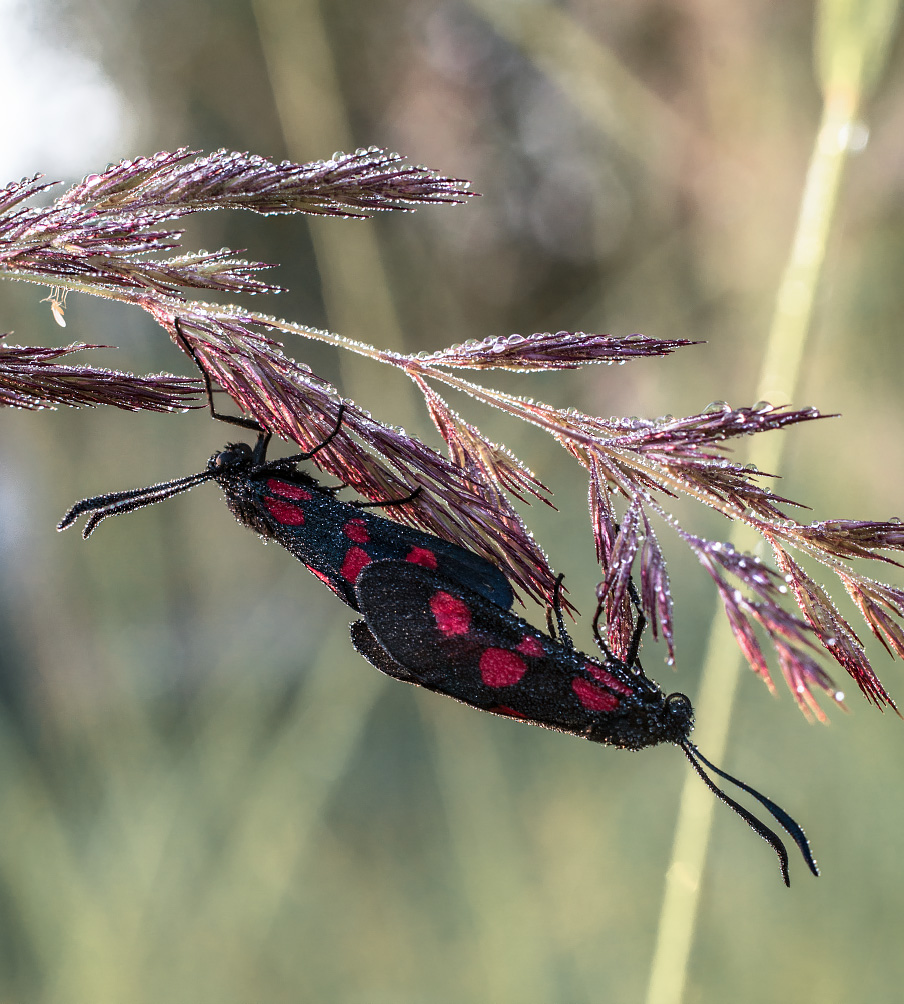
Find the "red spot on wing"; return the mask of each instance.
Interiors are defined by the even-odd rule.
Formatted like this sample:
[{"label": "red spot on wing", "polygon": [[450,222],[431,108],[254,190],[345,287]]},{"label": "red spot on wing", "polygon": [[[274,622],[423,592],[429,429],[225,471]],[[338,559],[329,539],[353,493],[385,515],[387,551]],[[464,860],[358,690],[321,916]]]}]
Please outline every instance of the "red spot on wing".
[{"label": "red spot on wing", "polygon": [[594,711],[606,712],[611,711],[619,705],[619,699],[613,695],[579,677],[575,677],[572,682],[572,688],[583,706],[589,710]]},{"label": "red spot on wing", "polygon": [[276,495],[286,498],[302,501],[306,501],[312,498],[311,492],[297,485],[270,478],[267,482],[267,488]]},{"label": "red spot on wing", "polygon": [[619,693],[629,696],[634,693],[633,689],[629,687],[603,668],[597,664],[592,662],[586,662],[583,668],[595,678],[609,688]]},{"label": "red spot on wing", "polygon": [[437,559],[435,554],[431,551],[427,549],[418,547],[412,547],[405,559],[407,561],[427,568],[434,571],[437,567]]},{"label": "red spot on wing", "polygon": [[481,655],[479,665],[481,676],[486,685],[494,688],[509,686],[517,683],[525,673],[527,668],[523,660],[513,651],[497,648],[488,648]]},{"label": "red spot on wing", "polygon": [[429,604],[439,630],[443,635],[450,636],[465,634],[470,630],[471,612],[468,606],[461,600],[443,591],[438,591],[431,596]]},{"label": "red spot on wing", "polygon": [[298,526],[303,525],[305,521],[305,517],[301,508],[291,503],[282,501],[274,498],[264,498],[264,505],[277,522],[282,525],[291,526]]},{"label": "red spot on wing", "polygon": [[537,638],[532,635],[526,634],[521,641],[516,647],[517,651],[525,655],[539,658],[545,656],[545,652],[542,645]]},{"label": "red spot on wing", "polygon": [[357,543],[366,543],[370,540],[370,536],[365,521],[359,518],[348,520],[343,529],[343,533],[351,540]]},{"label": "red spot on wing", "polygon": [[340,570],[340,575],[347,581],[353,584],[357,579],[361,572],[372,560],[370,556],[362,549],[353,545],[347,551]]},{"label": "red spot on wing", "polygon": [[510,717],[524,719],[528,717],[525,714],[507,706],[503,705],[496,705],[488,709],[490,712]]}]

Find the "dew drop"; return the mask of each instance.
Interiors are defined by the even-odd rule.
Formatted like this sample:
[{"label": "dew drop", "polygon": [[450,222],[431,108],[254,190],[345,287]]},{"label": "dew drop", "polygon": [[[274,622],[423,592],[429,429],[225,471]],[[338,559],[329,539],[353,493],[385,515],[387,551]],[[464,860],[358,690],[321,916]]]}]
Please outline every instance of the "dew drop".
[{"label": "dew drop", "polygon": [[763,400],[758,400],[752,407],[752,411],[759,414],[768,413],[773,410],[773,406],[769,401]]},{"label": "dew drop", "polygon": [[861,153],[868,144],[870,132],[869,128],[863,121],[846,122],[839,130],[838,137],[839,147],[853,154]]},{"label": "dew drop", "polygon": [[835,692],[833,696],[836,701],[840,703],[844,700],[844,692],[839,690]]},{"label": "dew drop", "polygon": [[706,414],[730,412],[732,410],[727,401],[721,400],[714,400],[707,405],[703,410]]}]

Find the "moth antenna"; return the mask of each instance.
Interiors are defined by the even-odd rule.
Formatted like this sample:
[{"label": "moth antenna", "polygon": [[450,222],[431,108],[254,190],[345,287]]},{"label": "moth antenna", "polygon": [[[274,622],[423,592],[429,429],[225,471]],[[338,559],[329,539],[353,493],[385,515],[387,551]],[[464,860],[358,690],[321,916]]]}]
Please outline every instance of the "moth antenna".
[{"label": "moth antenna", "polygon": [[721,777],[731,782],[755,798],[767,809],[786,831],[798,847],[811,872],[816,876],[820,874],[807,837],[801,826],[784,810],[770,799],[750,786],[720,769],[710,762],[696,747],[692,746],[695,754],[704,764]]},{"label": "moth antenna", "polygon": [[71,507],[56,527],[60,531],[70,526],[84,512],[96,512],[85,529],[83,536],[87,537],[97,524],[106,516],[139,508],[170,498],[214,477],[216,472],[205,471],[179,479],[143,488],[108,494],[82,500]]},{"label": "moth antenna", "polygon": [[786,886],[790,887],[789,863],[787,851],[780,837],[760,820],[728,795],[710,779],[695,758],[695,754],[700,755],[695,747],[686,740],[678,744],[685,753],[694,770],[714,794],[725,804],[731,808],[761,837],[771,846],[778,856],[783,880]]}]

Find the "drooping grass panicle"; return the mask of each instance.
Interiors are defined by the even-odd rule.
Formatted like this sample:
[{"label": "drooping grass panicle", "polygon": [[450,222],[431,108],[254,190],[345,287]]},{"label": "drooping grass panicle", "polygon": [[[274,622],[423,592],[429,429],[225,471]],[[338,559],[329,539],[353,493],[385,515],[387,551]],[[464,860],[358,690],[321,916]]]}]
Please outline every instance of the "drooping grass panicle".
[{"label": "drooping grass panicle", "polygon": [[661,340],[637,334],[622,338],[579,332],[561,331],[554,333],[515,334],[469,342],[434,353],[418,355],[417,361],[427,366],[439,366],[472,369],[505,369],[520,372],[575,369],[586,363],[602,363],[623,362],[636,358],[667,355],[679,347],[698,343],[683,339]]},{"label": "drooping grass panicle", "polygon": [[[514,583],[541,600],[551,597],[555,581],[547,559],[502,491],[515,486],[544,498],[545,487],[518,460],[465,425],[447,408],[440,426],[452,449],[453,463],[402,431],[381,423],[353,404],[345,401],[342,427],[327,447],[314,455],[314,464],[374,501],[403,497],[416,487],[425,489],[412,503],[392,512],[395,517],[450,538],[509,567]],[[185,314],[185,306],[148,301],[145,306],[161,324],[175,334],[175,310],[181,310],[178,339],[185,339],[194,358],[243,410],[268,429],[309,451],[335,426],[340,401],[335,389],[283,352],[280,344],[263,332],[253,316],[235,311],[227,318]],[[434,394],[432,414],[439,421],[440,398]],[[369,448],[363,450],[353,435]]]},{"label": "drooping grass panicle", "polygon": [[777,542],[773,542],[773,550],[778,568],[784,573],[784,579],[793,591],[799,608],[805,619],[833,659],[853,678],[867,698],[879,705],[889,703],[890,699],[870,666],[861,642],[855,631],[837,609],[827,594]]},{"label": "drooping grass panicle", "polygon": [[888,615],[904,620],[904,591],[862,576],[844,575],[839,574],[848,593],[877,638],[893,657],[896,653],[899,658],[904,658],[904,635],[900,626]]},{"label": "drooping grass panicle", "polygon": [[881,521],[831,520],[796,526],[795,531],[807,543],[842,558],[866,558],[887,562],[900,567],[901,563],[881,553],[886,550],[904,552],[904,527],[899,520]]},{"label": "drooping grass panicle", "polygon": [[449,448],[451,460],[469,475],[479,493],[494,513],[498,526],[504,527],[506,549],[511,556],[509,562],[516,572],[515,581],[521,588],[549,603],[555,593],[557,582],[545,555],[538,545],[518,512],[506,497],[506,491],[525,502],[527,493],[551,506],[549,491],[524,464],[507,449],[492,442],[482,435],[476,427],[463,421],[418,374],[412,378],[424,396],[431,418]]},{"label": "drooping grass panicle", "polygon": [[[600,561],[606,574],[598,594],[606,604],[610,644],[617,650],[630,633],[625,592],[640,552],[641,594],[646,615],[667,641],[669,659],[673,658],[672,601],[663,554],[651,527],[648,509],[661,510],[652,500],[686,493],[731,519],[740,519],[757,529],[769,543],[778,538],[816,557],[837,572],[872,628],[886,638],[885,622],[893,635],[902,612],[893,601],[877,604],[862,585],[862,577],[843,563],[854,556],[891,561],[880,551],[898,548],[902,536],[896,522],[836,521],[805,526],[788,517],[787,508],[802,505],[756,482],[768,475],[725,457],[730,440],[830,416],[811,408],[774,408],[763,401],[749,408],[734,409],[719,401],[699,414],[677,419],[605,419],[557,410],[536,401],[514,398],[431,371],[430,375],[546,429],[587,468],[591,478],[590,507]],[[813,685],[840,703],[841,695],[810,649],[820,645],[845,668],[874,703],[894,707],[894,702],[876,678],[865,656],[790,614],[783,606],[788,589],[778,587],[778,573],[772,568],[764,581],[764,565],[757,559],[741,560],[728,569],[739,581],[731,586],[716,570],[704,544],[669,518],[714,578],[736,638],[754,670],[771,685],[767,662],[754,627],[759,626],[774,651],[781,670],[802,708],[817,717],[824,717],[813,697]],[[617,521],[611,501],[613,492],[627,499],[624,519]],[[763,582],[775,578],[775,588],[763,593]],[[754,598],[744,597],[743,588],[753,590]],[[420,357],[419,367],[430,362]]]},{"label": "drooping grass panicle", "polygon": [[0,406],[34,410],[60,405],[81,406],[111,405],[125,410],[180,411],[195,405],[200,396],[201,384],[199,380],[165,373],[139,376],[103,368],[62,364],[56,361],[75,352],[106,347],[79,343],[60,348],[11,345],[2,340],[8,336],[4,334],[0,336]]},{"label": "drooping grass panicle", "polygon": [[[605,576],[598,597],[606,603],[608,642],[615,652],[625,652],[631,632],[631,609],[625,592],[639,553],[642,603],[655,637],[662,633],[670,660],[674,659],[673,604],[663,551],[651,525],[650,513],[661,510],[653,501],[685,493],[732,519],[742,519],[771,541],[777,537],[812,554],[827,553],[837,538],[832,568],[849,557],[884,558],[878,551],[897,547],[901,535],[896,523],[836,522],[803,526],[788,517],[787,508],[802,505],[756,482],[768,475],[725,457],[731,440],[829,416],[813,408],[773,408],[764,404],[734,410],[721,404],[686,418],[653,420],[600,418],[509,395],[456,378],[444,370],[441,358],[378,353],[379,358],[406,371],[423,393],[429,411],[457,464],[484,486],[483,501],[494,510],[495,522],[486,526],[484,514],[470,513],[482,532],[500,543],[516,583],[533,595],[548,598],[555,578],[519,516],[501,494],[502,488],[522,497],[524,488],[536,495],[524,478],[525,465],[506,452],[506,464],[499,466],[500,451],[454,413],[427,381],[436,379],[545,429],[587,468],[591,479],[591,514]],[[824,717],[813,696],[814,686],[840,703],[841,695],[813,653],[820,643],[878,705],[894,705],[863,657],[854,657],[783,607],[787,590],[778,588],[778,572],[752,559],[731,564],[739,585],[730,585],[709,560],[703,562],[718,587],[735,634],[754,670],[772,686],[767,661],[755,631],[757,626],[766,637],[781,670],[802,708],[817,717]],[[859,587],[854,592],[871,625],[889,620]],[[628,501],[623,519],[617,520],[612,500],[617,493]],[[474,544],[474,532],[462,539],[482,553],[495,553],[485,544]],[[858,575],[844,565],[849,582],[860,583]],[[711,542],[694,546],[699,559]],[[755,598],[744,598],[738,587],[752,589]],[[775,579],[774,588],[763,592],[763,583]],[[447,496],[450,506],[468,501]],[[514,470],[520,471],[516,485],[510,484]],[[699,540],[687,534],[685,543]]]},{"label": "drooping grass panicle", "polygon": [[[602,471],[597,454],[592,450],[588,455],[589,475],[588,502],[596,550],[597,563],[601,566],[605,579],[597,586],[597,600],[605,614],[606,638],[609,648],[616,656],[623,658],[629,646],[633,627],[633,617],[626,589],[616,592],[613,588],[614,580],[621,574],[617,565],[613,569],[616,547],[621,535],[621,526],[627,527],[630,522],[627,512],[623,519],[619,521],[613,503],[613,487]],[[621,555],[626,553],[622,544]]]},{"label": "drooping grass panicle", "polygon": [[740,647],[751,666],[772,691],[774,687],[767,662],[755,630],[755,625],[760,627],[776,653],[780,668],[801,710],[822,720],[825,716],[811,691],[815,685],[840,704],[843,697],[836,689],[831,679],[816,659],[818,635],[810,623],[789,613],[782,601],[788,590],[781,575],[754,555],[738,552],[731,544],[703,539],[683,532],[683,538],[717,586],[732,630]]},{"label": "drooping grass panicle", "polygon": [[202,157],[185,148],[119,163],[74,185],[48,207],[24,208],[21,202],[52,186],[35,180],[7,187],[5,200],[0,196],[0,266],[12,277],[36,281],[52,278],[95,292],[145,288],[174,294],[181,287],[252,293],[278,291],[248,274],[270,266],[231,257],[231,252],[189,254],[165,261],[139,260],[136,256],[178,248],[183,233],[160,225],[196,212],[218,209],[244,209],[263,214],[300,212],[363,218],[380,211],[408,211],[421,204],[461,202],[471,195],[465,182],[441,176],[425,168],[406,165],[400,156],[374,148],[307,164],[277,163],[259,156],[222,150]]},{"label": "drooping grass panicle", "polygon": [[[635,335],[623,337],[563,331],[492,337],[429,353],[401,354],[233,305],[188,301],[187,290],[210,289],[231,294],[277,292],[256,275],[270,265],[240,258],[227,248],[213,253],[181,250],[182,233],[168,224],[194,212],[224,209],[361,217],[437,203],[463,202],[471,195],[465,182],[406,164],[399,156],[374,148],[307,164],[278,163],[254,155],[224,151],[198,156],[186,149],[128,160],[83,180],[45,208],[24,205],[50,187],[37,178],[10,185],[0,195],[0,275],[133,303],[147,311],[243,412],[277,435],[308,451],[335,427],[341,402],[344,406],[341,430],[313,461],[373,501],[405,497],[417,486],[425,489],[410,503],[393,510],[393,516],[450,538],[501,563],[524,593],[549,602],[557,578],[510,498],[550,502],[549,491],[528,465],[450,408],[436,387],[442,384],[545,430],[588,471],[590,516],[603,578],[598,594],[607,614],[607,642],[617,654],[626,652],[633,618],[627,582],[639,579],[642,610],[674,659],[674,607],[664,555],[653,522],[663,521],[689,546],[717,587],[735,636],[752,667],[771,687],[768,648],[804,711],[822,718],[814,693],[817,689],[841,699],[818,659],[822,651],[843,667],[877,706],[892,705],[852,628],[790,552],[796,550],[833,571],[871,629],[891,653],[904,657],[904,592],[864,576],[850,564],[856,559],[898,565],[888,552],[904,552],[904,530],[899,523],[846,520],[798,523],[787,512],[800,504],[773,491],[771,477],[731,457],[733,441],[828,416],[813,408],[774,407],[764,402],[736,409],[720,401],[691,416],[650,419],[595,416],[506,393],[461,378],[460,369],[538,372],[667,355],[697,342]],[[163,375],[143,378],[57,363],[58,356],[88,345],[56,350],[0,349],[0,402],[35,408],[45,403],[110,403],[123,407],[178,408],[194,400],[199,382]],[[339,397],[335,389],[284,350],[287,336],[317,339],[399,369],[412,379],[449,450],[450,460]],[[670,499],[682,494],[754,529],[772,548],[777,568],[686,531],[669,512]]]},{"label": "drooping grass panicle", "polygon": [[407,165],[400,155],[373,147],[349,153],[337,152],[330,159],[298,164],[289,161],[275,162],[259,155],[222,150],[203,156],[186,148],[122,162],[73,186],[58,201],[59,207],[92,206],[95,213],[160,213],[159,219],[177,218],[203,209],[245,209],[264,214],[297,212],[362,217],[384,210],[407,210],[418,205],[461,202],[471,195],[466,181],[444,177],[424,167]]}]

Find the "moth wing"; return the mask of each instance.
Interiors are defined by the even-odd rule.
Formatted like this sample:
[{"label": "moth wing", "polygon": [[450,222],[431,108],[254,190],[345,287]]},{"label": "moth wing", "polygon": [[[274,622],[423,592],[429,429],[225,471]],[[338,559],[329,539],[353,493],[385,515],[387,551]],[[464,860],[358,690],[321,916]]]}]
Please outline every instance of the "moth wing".
[{"label": "moth wing", "polygon": [[364,520],[369,539],[363,546],[373,562],[392,561],[404,561],[433,570],[475,591],[496,605],[506,609],[511,607],[514,597],[511,586],[503,573],[487,559],[465,548],[436,536],[402,524],[351,505],[351,509]]},{"label": "moth wing", "polygon": [[[557,644],[520,619],[455,581],[408,562],[388,561],[367,566],[356,584],[356,599],[371,634],[392,661],[409,673],[412,682],[480,708],[491,708],[505,702],[503,692],[511,698],[524,688],[515,686],[526,673],[542,685],[542,677],[555,668]],[[525,654],[525,637],[530,638],[530,647]]]},{"label": "moth wing", "polygon": [[473,693],[470,698],[450,692],[449,687],[429,682],[424,674],[413,673],[394,660],[378,641],[362,619],[350,624],[350,632],[353,645],[357,652],[381,672],[390,677],[442,696],[449,697],[467,706],[509,718],[525,718],[528,717],[501,705],[492,700],[484,700],[474,699]]},{"label": "moth wing", "polygon": [[465,676],[472,676],[475,671],[476,648],[466,635],[450,635],[439,632],[429,602],[437,592],[436,575],[428,570],[404,561],[385,561],[370,565],[361,573],[356,584],[356,595],[359,607],[373,636],[393,661],[399,664],[422,686],[430,686]]},{"label": "moth wing", "polygon": [[503,609],[510,609],[514,600],[513,590],[506,576],[493,564],[487,559],[465,548],[429,534],[423,534],[425,544],[439,556],[438,571],[472,589]]},{"label": "moth wing", "polygon": [[400,665],[416,683],[485,710],[500,709],[546,727],[582,735],[602,733],[602,723],[613,723],[621,713],[622,698],[630,698],[633,690],[589,657],[547,636],[517,616],[490,604],[482,597],[446,577],[403,562],[383,562],[367,567],[357,582],[357,600],[372,635],[393,662]]},{"label": "moth wing", "polygon": [[[364,565],[387,560],[407,561],[437,570],[474,590],[496,605],[508,609],[514,600],[512,588],[504,574],[486,558],[441,538],[374,514],[371,510],[335,498],[332,493],[308,479],[298,485],[283,476],[260,481],[254,487],[257,506],[268,511],[272,522],[271,534],[350,605],[355,606],[353,584]],[[274,481],[287,485],[288,492],[281,491]]]},{"label": "moth wing", "polygon": [[356,620],[350,626],[351,640],[356,651],[381,672],[389,676],[407,682],[415,683],[419,682],[402,666],[393,660],[382,646],[377,641],[364,620]]}]

